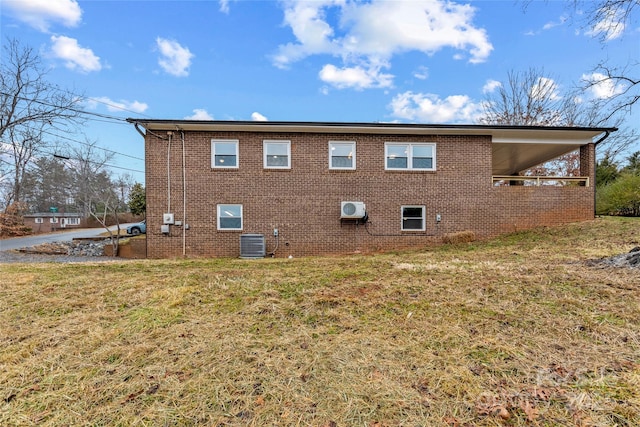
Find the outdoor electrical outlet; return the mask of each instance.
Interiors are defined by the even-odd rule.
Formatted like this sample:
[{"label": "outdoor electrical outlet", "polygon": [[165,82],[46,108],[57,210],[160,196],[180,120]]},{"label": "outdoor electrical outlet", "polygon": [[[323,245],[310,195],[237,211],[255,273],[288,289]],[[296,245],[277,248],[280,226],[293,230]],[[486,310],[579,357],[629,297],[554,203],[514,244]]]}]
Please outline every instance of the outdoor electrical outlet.
[{"label": "outdoor electrical outlet", "polygon": [[277,228],[276,227],[273,231],[273,233],[274,237],[278,237],[278,233],[279,233]]},{"label": "outdoor electrical outlet", "polygon": [[437,223],[441,222],[441,216],[442,215],[438,214],[436,216],[436,222],[439,222]]}]

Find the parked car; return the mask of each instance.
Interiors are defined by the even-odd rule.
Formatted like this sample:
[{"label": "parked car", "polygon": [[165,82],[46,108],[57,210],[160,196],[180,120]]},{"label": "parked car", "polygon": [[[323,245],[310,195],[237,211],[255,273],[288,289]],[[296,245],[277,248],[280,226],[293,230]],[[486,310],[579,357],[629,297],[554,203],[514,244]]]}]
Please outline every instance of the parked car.
[{"label": "parked car", "polygon": [[138,235],[142,233],[146,233],[146,220],[144,220],[139,223],[134,224],[130,226],[126,229],[127,234],[132,235]]}]

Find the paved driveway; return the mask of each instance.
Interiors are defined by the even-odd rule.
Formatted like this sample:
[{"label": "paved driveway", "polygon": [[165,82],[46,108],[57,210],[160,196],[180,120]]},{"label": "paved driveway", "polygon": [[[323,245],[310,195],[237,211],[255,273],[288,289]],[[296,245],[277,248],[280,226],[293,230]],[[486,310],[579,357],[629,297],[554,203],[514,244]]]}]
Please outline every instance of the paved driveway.
[{"label": "paved driveway", "polygon": [[[78,229],[59,231],[52,233],[42,234],[23,237],[19,237],[0,240],[0,251],[6,251],[28,247],[39,245],[44,243],[48,243],[64,241],[70,241],[76,238],[83,238],[96,237],[105,232],[105,228],[92,228],[90,229]],[[133,223],[129,223],[127,224],[121,224],[119,228],[125,229]],[[110,230],[116,230],[117,226],[111,226]]]}]

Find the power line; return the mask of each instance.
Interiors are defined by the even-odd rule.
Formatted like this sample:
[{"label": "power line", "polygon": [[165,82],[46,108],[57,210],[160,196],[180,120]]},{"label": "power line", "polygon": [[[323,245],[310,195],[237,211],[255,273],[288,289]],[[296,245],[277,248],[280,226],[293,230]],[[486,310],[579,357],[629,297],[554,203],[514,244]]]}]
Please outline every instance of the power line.
[{"label": "power line", "polygon": [[137,157],[123,153],[108,149],[98,146],[92,144],[67,137],[55,134],[51,132],[43,130],[42,132],[48,134],[57,138],[68,140],[73,142],[98,149],[118,155],[131,158],[136,160],[140,160],[144,161],[144,158]]},{"label": "power line", "polygon": [[141,173],[145,173],[145,171],[129,168],[118,166],[100,162],[98,162],[86,159],[82,159],[65,156],[55,153],[45,151],[41,151],[41,153],[50,155],[57,159],[84,162],[86,162],[106,167],[124,170]]},{"label": "power line", "polygon": [[100,103],[109,107],[117,109],[131,113],[138,114],[144,116],[148,118],[151,118],[151,116],[146,115],[139,112],[127,109],[118,105],[114,104],[101,100],[95,98],[87,97],[86,99],[93,101],[97,103]]},{"label": "power line", "polygon": [[0,95],[9,97],[13,97],[23,101],[32,102],[51,107],[56,108],[62,109],[85,115],[94,116],[119,122],[126,122],[125,118],[118,117],[100,113],[92,112],[87,111],[76,108],[70,107],[63,107],[47,102],[35,99],[32,99],[16,95],[14,95],[4,92],[0,92]]}]

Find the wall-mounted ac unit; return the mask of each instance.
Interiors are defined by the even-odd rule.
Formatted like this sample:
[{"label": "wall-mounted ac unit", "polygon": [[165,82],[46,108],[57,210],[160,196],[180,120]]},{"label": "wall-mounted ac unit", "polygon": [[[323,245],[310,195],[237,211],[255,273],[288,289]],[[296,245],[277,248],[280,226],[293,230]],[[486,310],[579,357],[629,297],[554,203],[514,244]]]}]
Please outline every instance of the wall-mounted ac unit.
[{"label": "wall-mounted ac unit", "polygon": [[240,257],[252,259],[257,258],[264,258],[266,254],[265,236],[261,234],[240,234]]},{"label": "wall-mounted ac unit", "polygon": [[350,201],[342,201],[341,204],[341,219],[363,219],[366,215],[366,208],[364,202]]}]

